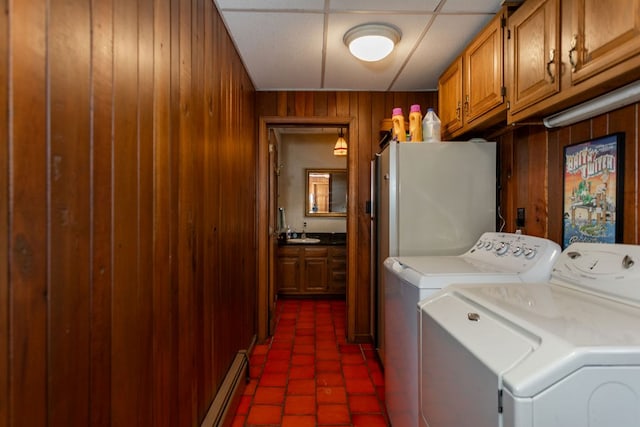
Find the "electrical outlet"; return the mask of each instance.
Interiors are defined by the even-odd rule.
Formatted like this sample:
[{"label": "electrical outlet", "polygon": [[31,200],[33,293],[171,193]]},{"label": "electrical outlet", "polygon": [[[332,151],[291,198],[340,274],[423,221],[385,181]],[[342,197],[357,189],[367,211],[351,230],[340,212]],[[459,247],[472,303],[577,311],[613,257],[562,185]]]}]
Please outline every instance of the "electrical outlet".
[{"label": "electrical outlet", "polygon": [[516,221],[516,226],[519,227],[524,227],[525,225],[525,208],[517,208]]}]

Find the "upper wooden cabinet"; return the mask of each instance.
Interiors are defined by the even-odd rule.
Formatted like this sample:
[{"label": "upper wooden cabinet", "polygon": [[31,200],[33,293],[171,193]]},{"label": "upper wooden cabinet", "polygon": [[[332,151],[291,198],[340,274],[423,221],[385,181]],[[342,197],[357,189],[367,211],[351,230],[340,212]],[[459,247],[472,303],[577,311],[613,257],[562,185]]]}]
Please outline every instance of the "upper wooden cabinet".
[{"label": "upper wooden cabinet", "polygon": [[559,67],[560,47],[560,27],[559,0],[530,0],[525,3],[509,17],[507,54],[511,61],[508,76],[508,87],[510,116],[560,91]]},{"label": "upper wooden cabinet", "polygon": [[640,78],[640,0],[618,0],[614,1],[591,0],[528,0],[509,17],[507,36],[507,82],[509,102],[508,124],[556,112]]},{"label": "upper wooden cabinet", "polygon": [[506,110],[503,54],[504,44],[504,28],[506,21],[508,8],[504,7],[474,39],[442,75],[439,80],[439,104],[438,113],[441,120],[442,139],[451,139],[475,129],[482,129],[504,120]]},{"label": "upper wooden cabinet", "polygon": [[591,0],[573,0],[574,4],[571,37],[569,48],[572,84],[579,83],[640,53],[640,0],[617,0],[613,1]]},{"label": "upper wooden cabinet", "polygon": [[463,84],[462,71],[462,58],[460,55],[445,71],[440,78],[438,84],[438,94],[439,106],[438,111],[441,122],[441,133],[443,139],[448,139],[463,126],[462,108],[463,92],[462,88]]}]

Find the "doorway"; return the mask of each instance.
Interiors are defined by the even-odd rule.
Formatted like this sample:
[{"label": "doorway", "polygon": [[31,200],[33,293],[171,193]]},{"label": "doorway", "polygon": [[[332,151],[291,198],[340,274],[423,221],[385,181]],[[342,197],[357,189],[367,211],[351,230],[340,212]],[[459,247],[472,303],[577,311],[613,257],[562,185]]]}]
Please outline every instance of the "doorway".
[{"label": "doorway", "polygon": [[[277,221],[273,173],[278,166],[271,155],[273,148],[270,143],[271,128],[294,127],[331,127],[345,129],[349,141],[356,141],[353,132],[353,118],[347,117],[340,118],[300,117],[261,117],[259,123],[258,174],[257,202],[258,210],[258,292],[257,299],[258,321],[258,341],[263,341],[273,333],[274,327],[276,294],[275,289],[275,251],[277,247]],[[355,294],[355,277],[354,270],[349,268],[355,261],[353,250],[356,246],[353,242],[357,239],[356,206],[354,202],[356,198],[356,175],[348,172],[347,193],[348,198],[346,227],[347,239],[347,278],[346,283],[347,323],[347,340],[352,341],[355,322],[355,305],[352,300]],[[355,159],[357,159],[357,143],[350,143],[347,155],[347,171],[353,170]]]}]

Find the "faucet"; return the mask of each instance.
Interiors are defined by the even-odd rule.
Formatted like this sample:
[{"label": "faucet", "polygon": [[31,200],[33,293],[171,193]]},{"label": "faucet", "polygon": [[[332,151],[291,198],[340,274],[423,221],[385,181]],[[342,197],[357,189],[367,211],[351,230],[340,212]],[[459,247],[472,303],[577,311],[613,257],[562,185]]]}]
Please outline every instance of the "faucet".
[{"label": "faucet", "polygon": [[307,222],[304,222],[303,225],[303,229],[301,237],[302,239],[306,238],[306,230]]}]

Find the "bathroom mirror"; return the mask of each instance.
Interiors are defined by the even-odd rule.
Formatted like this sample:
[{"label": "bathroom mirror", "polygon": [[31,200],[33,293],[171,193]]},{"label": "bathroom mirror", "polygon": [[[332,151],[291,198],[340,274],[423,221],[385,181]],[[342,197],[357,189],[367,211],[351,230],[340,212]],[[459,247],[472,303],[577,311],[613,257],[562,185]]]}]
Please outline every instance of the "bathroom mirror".
[{"label": "bathroom mirror", "polygon": [[346,216],[347,208],[347,190],[348,186],[346,169],[306,169],[305,204],[305,216],[316,216],[335,217]]}]

